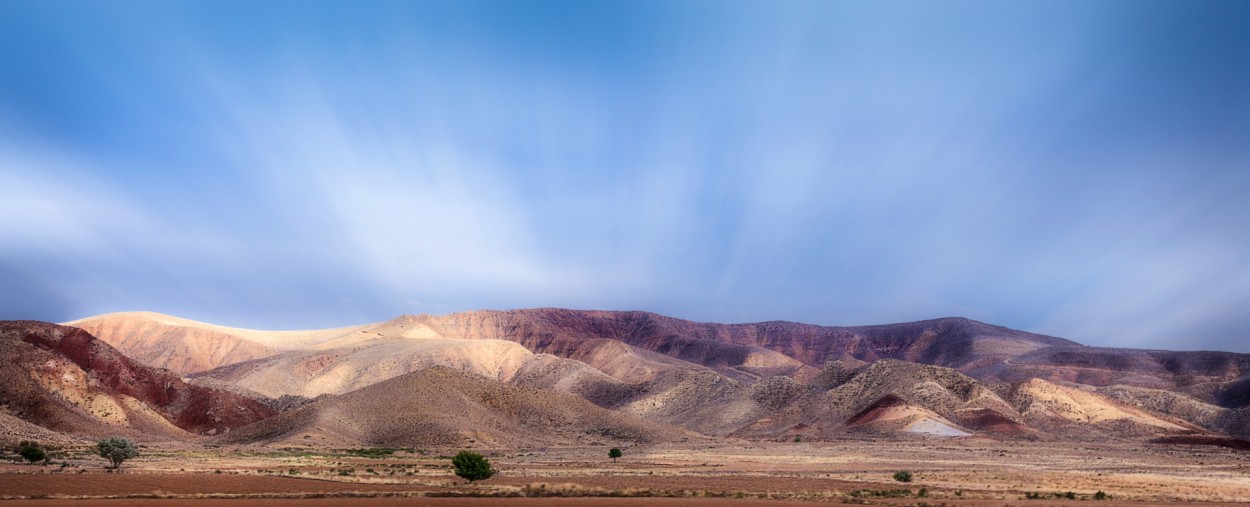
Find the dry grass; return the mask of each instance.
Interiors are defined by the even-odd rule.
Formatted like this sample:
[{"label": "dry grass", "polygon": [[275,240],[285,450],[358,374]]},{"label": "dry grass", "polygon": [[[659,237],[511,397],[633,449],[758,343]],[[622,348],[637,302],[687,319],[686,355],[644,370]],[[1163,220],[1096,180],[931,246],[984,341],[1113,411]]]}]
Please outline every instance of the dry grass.
[{"label": "dry grass", "polygon": [[[996,505],[1024,502],[1028,505],[1069,505],[1068,490],[1081,502],[1102,490],[1111,496],[1111,503],[1142,505],[1196,502],[1250,502],[1250,455],[1223,448],[1153,446],[1144,444],[1082,445],[965,440],[955,441],[718,444],[698,447],[669,445],[629,448],[620,463],[612,464],[601,446],[485,451],[501,473],[488,481],[471,484],[452,476],[445,457],[451,450],[398,450],[390,455],[364,456],[350,450],[237,448],[233,449],[153,449],[117,474],[104,474],[101,462],[73,449],[66,454],[66,468],[0,463],[0,494],[7,498],[112,499],[177,499],[458,498],[604,498],[765,499],[908,505]],[[903,468],[915,473],[914,483],[898,484],[890,476]],[[1025,500],[1035,494],[1044,500]]]}]

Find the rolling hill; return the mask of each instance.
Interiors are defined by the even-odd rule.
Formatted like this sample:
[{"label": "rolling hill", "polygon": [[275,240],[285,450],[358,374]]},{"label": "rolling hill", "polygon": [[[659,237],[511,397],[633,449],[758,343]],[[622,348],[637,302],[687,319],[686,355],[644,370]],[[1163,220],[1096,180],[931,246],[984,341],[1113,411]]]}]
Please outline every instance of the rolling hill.
[{"label": "rolling hill", "polygon": [[535,388],[513,386],[476,375],[438,366],[413,372],[342,395],[329,397],[229,433],[223,440],[229,442],[269,442],[367,445],[380,446],[469,446],[505,447],[588,444],[650,443],[697,438],[693,434],[599,407],[580,398]]},{"label": "rolling hill", "polygon": [[7,415],[33,425],[68,434],[95,436],[120,432],[145,438],[183,439],[195,435],[221,433],[273,415],[273,411],[254,400],[223,391],[188,384],[172,373],[139,364],[81,329],[33,321],[1,321],[0,326],[0,353],[6,360],[0,363],[0,404]]},{"label": "rolling hill", "polygon": [[[1176,352],[1088,347],[1060,338],[1029,333],[959,318],[870,326],[833,327],[787,322],[736,324],[697,323],[644,312],[533,309],[465,312],[440,316],[404,315],[385,322],[327,330],[259,331],[225,327],[143,312],[107,315],[74,321],[151,365],[176,368],[198,385],[225,389],[287,411],[250,427],[321,428],[325,438],[364,441],[406,439],[404,431],[333,422],[338,401],[366,409],[358,394],[387,384],[386,397],[400,391],[389,381],[451,371],[474,375],[498,392],[521,389],[574,399],[625,418],[639,418],[713,437],[784,438],[798,434],[813,438],[895,435],[901,438],[976,435],[994,438],[1061,439],[1143,438],[1192,434],[1250,435],[1250,355],[1213,352]],[[407,434],[424,439],[479,438],[452,431],[456,423],[443,421],[439,431]],[[272,434],[272,430],[249,430],[231,439]],[[503,442],[503,431],[480,439]]]},{"label": "rolling hill", "polygon": [[64,323],[64,325],[78,327],[116,348],[125,354],[150,366],[167,369],[182,375],[209,370],[217,367],[270,356],[280,351],[302,348],[356,331],[358,327],[308,331],[261,331],[218,326],[152,312],[121,312],[102,315]]}]

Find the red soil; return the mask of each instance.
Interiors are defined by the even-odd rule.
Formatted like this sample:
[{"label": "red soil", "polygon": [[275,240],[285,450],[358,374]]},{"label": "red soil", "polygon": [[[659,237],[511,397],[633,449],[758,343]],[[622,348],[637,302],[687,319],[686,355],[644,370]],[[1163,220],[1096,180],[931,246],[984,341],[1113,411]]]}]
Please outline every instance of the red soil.
[{"label": "red soil", "polygon": [[1179,445],[1190,445],[1213,446],[1222,447],[1239,450],[1250,450],[1250,441],[1233,438],[1220,437],[1216,436],[1190,435],[1178,435],[1155,438],[1148,442],[1154,444]]},{"label": "red soil", "polygon": [[503,507],[519,506],[524,507],[588,507],[647,506],[670,507],[688,506],[699,507],[727,506],[736,507],[812,507],[813,502],[744,499],[643,498],[321,498],[317,499],[220,499],[170,500],[148,499],[88,500],[62,500],[56,499],[5,501],[5,507],[53,507],[87,505],[94,507],[173,507],[177,506],[214,507],[236,506],[243,507],[408,507],[466,507],[484,505]]},{"label": "red soil", "polygon": [[1037,432],[990,409],[978,409],[978,410],[961,413],[958,422],[962,426],[976,430],[1002,434],[1023,435]]},{"label": "red soil", "polygon": [[6,495],[23,496],[91,496],[223,494],[227,495],[365,492],[388,491],[427,491],[433,488],[416,485],[365,484],[261,475],[205,474],[153,474],[139,473],[105,474],[93,473],[89,474],[0,474],[0,492]]}]

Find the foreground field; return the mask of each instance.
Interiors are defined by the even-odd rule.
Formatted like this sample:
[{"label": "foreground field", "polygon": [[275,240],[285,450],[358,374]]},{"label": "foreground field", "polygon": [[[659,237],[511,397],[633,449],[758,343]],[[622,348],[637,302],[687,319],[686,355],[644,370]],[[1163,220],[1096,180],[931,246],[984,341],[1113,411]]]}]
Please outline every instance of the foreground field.
[{"label": "foreground field", "polygon": [[[222,448],[149,448],[120,473],[106,473],[101,459],[90,456],[85,449],[69,449],[49,467],[11,463],[0,465],[0,497],[5,505],[159,505],[276,505],[329,507],[340,505],[554,505],[571,506],[662,505],[736,505],[740,507],[824,503],[997,506],[1020,503],[1043,506],[1091,503],[1100,490],[1108,496],[1098,505],[1164,505],[1195,502],[1250,503],[1250,453],[1211,447],[1187,447],[1140,444],[1005,443],[971,439],[951,441],[714,444],[697,447],[663,446],[625,449],[625,458],[613,464],[602,447],[496,450],[487,453],[501,473],[487,481],[469,484],[451,474],[446,456],[454,450],[402,450],[389,454],[322,449]],[[913,483],[898,483],[891,478],[898,469],[914,473]]]}]

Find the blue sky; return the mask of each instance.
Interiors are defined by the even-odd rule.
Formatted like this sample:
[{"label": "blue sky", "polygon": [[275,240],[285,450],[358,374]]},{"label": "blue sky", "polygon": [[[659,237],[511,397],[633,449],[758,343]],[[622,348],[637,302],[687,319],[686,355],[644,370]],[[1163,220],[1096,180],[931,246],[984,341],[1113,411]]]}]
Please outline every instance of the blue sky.
[{"label": "blue sky", "polygon": [[955,315],[1100,345],[1250,351],[1250,32],[1245,2],[464,2],[6,2],[0,3],[0,287],[0,318],[66,320],[109,311],[150,310],[247,328],[309,328],[373,321],[409,313],[550,306],[643,310],[708,322],[787,320],[840,325],[896,322]]}]

